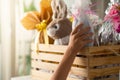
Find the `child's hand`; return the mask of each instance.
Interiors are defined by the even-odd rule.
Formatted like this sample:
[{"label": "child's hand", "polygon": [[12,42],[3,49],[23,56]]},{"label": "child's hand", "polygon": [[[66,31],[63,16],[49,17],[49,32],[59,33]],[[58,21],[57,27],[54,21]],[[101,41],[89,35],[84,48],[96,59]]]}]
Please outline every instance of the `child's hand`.
[{"label": "child's hand", "polygon": [[70,38],[69,47],[72,47],[72,51],[73,50],[77,53],[78,52],[84,47],[88,44],[94,41],[92,39],[91,37],[94,35],[92,34],[94,33],[90,32],[90,27],[83,28],[83,24],[81,24],[77,26],[71,33]]}]

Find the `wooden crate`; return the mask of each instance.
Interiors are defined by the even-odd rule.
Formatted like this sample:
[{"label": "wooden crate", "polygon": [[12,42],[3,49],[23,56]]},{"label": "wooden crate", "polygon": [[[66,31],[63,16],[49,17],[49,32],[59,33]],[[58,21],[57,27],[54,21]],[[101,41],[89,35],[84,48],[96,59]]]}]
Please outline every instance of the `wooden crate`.
[{"label": "wooden crate", "polygon": [[[119,76],[118,78],[120,67],[120,56],[116,54],[120,53],[120,45],[115,45],[113,46],[107,46],[95,47],[87,48],[82,51],[77,55],[75,59],[72,67],[70,71],[69,78],[68,76],[67,80],[82,80],[84,79],[83,78],[87,80],[119,80]],[[32,60],[31,62],[32,64],[31,74],[33,79],[38,80],[49,80],[49,79],[52,75],[54,71],[57,67],[63,56],[65,51],[66,51],[67,46],[61,46],[51,45],[39,44],[39,54],[36,53],[35,48],[33,43],[32,46],[32,52],[31,56]],[[82,79],[80,79],[81,77]]]}]

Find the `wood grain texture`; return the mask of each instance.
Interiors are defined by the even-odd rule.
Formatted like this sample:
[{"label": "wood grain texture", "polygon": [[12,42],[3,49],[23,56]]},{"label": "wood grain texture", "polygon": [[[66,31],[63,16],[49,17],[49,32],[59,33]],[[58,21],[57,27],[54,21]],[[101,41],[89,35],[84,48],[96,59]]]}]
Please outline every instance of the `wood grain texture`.
[{"label": "wood grain texture", "polygon": [[[120,45],[111,45],[107,46],[103,46],[97,47],[92,47],[86,48],[82,50],[80,50],[80,53],[87,54],[100,54],[102,52],[106,52],[106,54],[110,52],[112,52],[111,49],[116,51],[119,52],[120,52]],[[56,45],[44,44],[39,44],[39,51],[53,52],[64,53],[66,51],[67,47],[67,46],[60,45]],[[33,44],[32,45],[31,49],[34,50],[35,50],[35,46],[37,45]]]},{"label": "wood grain texture", "polygon": [[[38,68],[46,70],[54,71],[58,66],[58,64],[51,63],[41,62],[36,61],[32,61],[32,67],[34,68]],[[70,71],[71,75],[72,74],[78,75],[86,77],[88,76],[88,72],[86,68],[82,68],[72,67]]]},{"label": "wood grain texture", "polygon": [[[78,75],[83,77],[87,77],[89,79],[87,80],[91,80],[96,77],[108,75],[114,74],[118,74],[120,69],[120,56],[116,56],[115,52],[116,53],[120,53],[120,45],[117,45],[111,46],[110,45],[108,46],[92,47],[86,48],[82,50],[80,50],[80,53],[76,57],[74,61],[73,65],[70,71],[70,74]],[[31,55],[32,61],[32,68],[33,68],[31,73],[33,74],[31,75],[35,77],[33,78],[43,78],[45,80],[49,80],[49,78],[51,75],[52,74],[45,73],[35,70],[35,68],[54,71],[58,66],[59,62],[61,61],[64,54],[67,48],[67,46],[55,45],[51,45],[39,44],[39,52],[37,55],[35,51],[35,46],[36,45],[32,44],[32,51]],[[117,77],[116,77],[109,79],[104,79],[107,80],[118,80]],[[114,66],[109,67],[110,64],[111,65],[116,65],[114,64],[118,65],[113,67]],[[108,66],[107,68],[102,68],[102,66]],[[37,74],[40,74],[38,73],[43,74],[42,76]],[[70,79],[67,80],[75,80],[70,78]],[[96,66],[100,68],[95,68]]]},{"label": "wood grain texture", "polygon": [[[52,75],[52,73],[48,73],[39,71],[32,70],[31,73],[33,79],[38,80],[50,80],[50,79]],[[67,80],[78,80],[80,79],[71,78],[67,78]]]},{"label": "wood grain texture", "polygon": [[[60,62],[62,59],[63,55],[59,55],[50,53],[45,53],[41,52],[38,54],[37,54],[33,52],[31,55],[32,60],[33,59],[44,60],[56,62]],[[87,66],[88,63],[87,58],[80,57],[76,57],[73,64],[77,65],[86,66]]]},{"label": "wood grain texture", "polygon": [[95,58],[92,57],[90,58],[89,63],[89,67],[97,66],[108,65],[116,64],[120,64],[120,56],[110,56],[106,57],[101,57],[97,58],[93,57]]},{"label": "wood grain texture", "polygon": [[118,74],[119,74],[120,66],[116,67],[114,67],[101,69],[93,69],[89,70],[89,77],[94,77],[107,75]]}]

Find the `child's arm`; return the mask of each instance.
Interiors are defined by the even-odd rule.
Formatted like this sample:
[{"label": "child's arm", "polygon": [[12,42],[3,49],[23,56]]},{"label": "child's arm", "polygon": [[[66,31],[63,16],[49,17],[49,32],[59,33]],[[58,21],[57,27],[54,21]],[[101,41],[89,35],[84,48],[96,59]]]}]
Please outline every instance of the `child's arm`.
[{"label": "child's arm", "polygon": [[84,28],[83,30],[82,26],[84,25],[81,24],[75,28],[74,31],[73,30],[70,37],[70,41],[67,49],[63,57],[63,58],[58,67],[54,73],[51,79],[49,80],[66,80],[67,77],[69,72],[74,60],[77,53],[82,49],[83,49],[83,46],[84,48],[86,44],[87,46],[87,44],[92,42],[94,40],[92,40],[88,37],[92,37],[93,34],[90,32],[90,27],[88,28]]}]

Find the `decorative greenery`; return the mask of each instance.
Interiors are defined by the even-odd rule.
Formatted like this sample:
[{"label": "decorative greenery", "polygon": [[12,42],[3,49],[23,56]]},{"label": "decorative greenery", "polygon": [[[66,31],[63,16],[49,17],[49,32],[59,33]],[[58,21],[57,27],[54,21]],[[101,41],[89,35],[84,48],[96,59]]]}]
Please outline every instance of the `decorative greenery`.
[{"label": "decorative greenery", "polygon": [[[25,56],[25,58],[23,56],[19,56],[19,72],[18,75],[20,75],[20,76],[29,75],[30,74],[30,70],[31,70],[31,56],[29,54]],[[23,62],[24,60],[25,62]],[[23,64],[23,63],[25,63]],[[25,59],[25,60],[24,59]]]},{"label": "decorative greenery", "polygon": [[30,55],[26,55],[26,63],[27,67],[26,70],[26,74],[30,74],[31,66],[31,56]]},{"label": "decorative greenery", "polygon": [[[19,76],[29,75],[30,74],[30,70],[31,70],[31,56],[30,56],[30,53],[31,53],[31,48],[30,48],[30,45],[27,45],[30,44],[31,42],[28,41],[28,42],[26,42],[26,44],[24,45],[29,46],[29,47],[27,47],[27,55],[23,56],[22,55],[19,55],[19,70],[18,70],[18,74]],[[23,10],[24,10],[24,12],[35,11],[37,10],[34,4],[34,0],[31,1],[31,3],[29,4],[29,6],[26,5],[25,3],[26,3],[26,0],[24,0],[24,2],[23,2],[23,6],[24,7]],[[22,48],[20,50],[24,50]],[[22,43],[22,46],[24,43]],[[27,43],[29,43],[27,44]],[[26,52],[26,51],[25,52]]]},{"label": "decorative greenery", "polygon": [[35,5],[34,4],[34,0],[32,0],[29,6],[27,7],[25,4],[25,0],[24,1],[23,3],[24,7],[24,12],[32,11],[36,11]]},{"label": "decorative greenery", "polygon": [[21,54],[19,54],[18,59],[19,60],[18,63],[18,74],[19,76],[30,75],[31,65],[31,54],[30,56],[31,52],[31,39],[30,41],[26,40],[28,41],[22,41],[19,43],[20,45],[19,49],[20,53],[23,53]]}]

